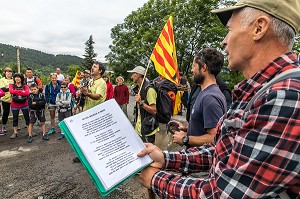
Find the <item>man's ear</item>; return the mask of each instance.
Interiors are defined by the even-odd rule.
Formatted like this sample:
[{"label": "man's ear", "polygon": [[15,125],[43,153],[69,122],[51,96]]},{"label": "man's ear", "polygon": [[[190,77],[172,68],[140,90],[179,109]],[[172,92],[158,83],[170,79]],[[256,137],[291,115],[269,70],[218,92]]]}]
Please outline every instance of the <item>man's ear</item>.
[{"label": "man's ear", "polygon": [[256,40],[260,40],[263,36],[264,38],[264,36],[269,29],[271,24],[271,23],[270,19],[266,16],[259,16],[256,20],[254,24],[254,28],[253,33],[254,33],[253,40],[258,41]]}]

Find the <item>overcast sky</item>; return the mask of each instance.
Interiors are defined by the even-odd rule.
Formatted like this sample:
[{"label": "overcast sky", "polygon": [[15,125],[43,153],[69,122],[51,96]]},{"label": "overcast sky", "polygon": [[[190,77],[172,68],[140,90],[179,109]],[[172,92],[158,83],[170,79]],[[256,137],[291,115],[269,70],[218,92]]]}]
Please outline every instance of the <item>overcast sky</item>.
[{"label": "overcast sky", "polygon": [[104,57],[109,51],[109,46],[112,42],[110,35],[112,29],[115,25],[123,23],[126,16],[144,5],[148,0],[0,0],[0,43],[29,48],[52,54],[68,54],[82,57],[84,53],[85,43],[92,34],[95,42],[94,49],[98,55],[96,59],[100,61],[105,61]]}]

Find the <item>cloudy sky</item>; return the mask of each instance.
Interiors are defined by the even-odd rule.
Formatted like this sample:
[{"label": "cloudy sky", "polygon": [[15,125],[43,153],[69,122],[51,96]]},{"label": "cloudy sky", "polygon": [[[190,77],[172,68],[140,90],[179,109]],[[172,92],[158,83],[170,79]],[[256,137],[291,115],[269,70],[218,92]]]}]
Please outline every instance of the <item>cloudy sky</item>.
[{"label": "cloudy sky", "polygon": [[84,54],[85,43],[92,34],[95,42],[94,47],[95,52],[98,54],[97,59],[104,62],[104,57],[109,51],[108,47],[112,42],[110,37],[111,29],[116,25],[124,22],[125,17],[142,6],[148,1],[146,0],[0,0],[0,43],[29,48],[52,54],[67,54],[81,56]]}]

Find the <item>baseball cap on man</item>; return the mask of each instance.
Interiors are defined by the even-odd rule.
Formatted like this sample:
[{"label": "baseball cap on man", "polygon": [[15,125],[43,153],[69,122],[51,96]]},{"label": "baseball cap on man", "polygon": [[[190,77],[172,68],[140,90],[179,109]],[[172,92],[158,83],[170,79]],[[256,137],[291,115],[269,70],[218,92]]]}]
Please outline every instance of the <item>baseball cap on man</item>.
[{"label": "baseball cap on man", "polygon": [[300,0],[239,0],[235,5],[230,7],[213,10],[211,12],[217,14],[218,17],[225,27],[227,23],[231,17],[233,12],[236,10],[246,7],[250,7],[261,10],[273,16],[274,17],[279,19],[290,25],[294,30],[297,34],[299,32],[300,28]]},{"label": "baseball cap on man", "polygon": [[136,66],[133,70],[126,71],[129,73],[135,73],[143,75],[145,74],[146,70],[144,67],[140,66]]}]

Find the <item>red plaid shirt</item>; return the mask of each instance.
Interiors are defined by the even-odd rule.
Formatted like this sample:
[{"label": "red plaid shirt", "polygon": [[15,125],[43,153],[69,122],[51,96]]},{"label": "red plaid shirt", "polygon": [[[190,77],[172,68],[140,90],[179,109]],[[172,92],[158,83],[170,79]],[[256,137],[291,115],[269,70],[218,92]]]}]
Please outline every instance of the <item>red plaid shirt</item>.
[{"label": "red plaid shirt", "polygon": [[189,178],[167,173],[163,171],[157,172],[152,179],[152,190],[162,198],[276,198],[284,197],[288,195],[292,198],[299,196],[300,188],[300,79],[288,79],[274,85],[251,106],[250,113],[246,118],[245,123],[241,129],[228,131],[223,124],[224,119],[242,118],[245,107],[254,95],[263,85],[275,76],[284,71],[293,68],[299,67],[296,54],[288,53],[276,59],[267,66],[263,68],[249,80],[242,81],[233,91],[233,103],[228,111],[220,120],[218,124],[215,139],[213,144],[192,148],[185,151],[177,152],[164,152],[166,164],[164,170],[169,170],[186,173],[190,173],[204,171],[210,169],[210,177],[207,179]]}]

